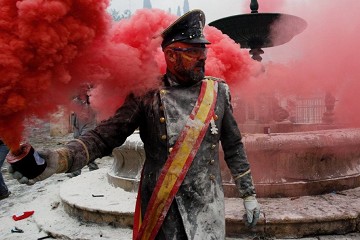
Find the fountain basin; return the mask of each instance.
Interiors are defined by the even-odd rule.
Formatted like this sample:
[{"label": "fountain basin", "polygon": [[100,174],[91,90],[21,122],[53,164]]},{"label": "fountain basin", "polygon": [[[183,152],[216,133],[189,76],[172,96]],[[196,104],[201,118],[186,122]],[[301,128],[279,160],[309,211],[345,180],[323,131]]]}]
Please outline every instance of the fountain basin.
[{"label": "fountain basin", "polygon": [[[360,186],[360,129],[336,129],[305,132],[260,134],[244,134],[243,140],[251,167],[253,177],[258,197],[292,197],[321,194],[355,188]],[[111,185],[122,188],[128,191],[137,191],[138,184],[144,157],[143,146],[138,133],[134,133],[123,146],[113,150],[114,160],[113,166],[108,175],[108,180]],[[222,151],[220,151],[221,167],[225,197],[238,197],[238,193],[232,180],[231,175],[225,164]]]},{"label": "fountain basin", "polygon": [[[244,142],[251,167],[257,193],[259,197],[292,197],[308,195],[315,195],[339,191],[357,187],[360,185],[360,129],[337,129],[335,130],[326,130],[306,132],[270,134],[251,134],[244,136]],[[225,194],[230,197],[234,197],[239,196],[237,192],[228,171],[225,166],[222,166]]]}]

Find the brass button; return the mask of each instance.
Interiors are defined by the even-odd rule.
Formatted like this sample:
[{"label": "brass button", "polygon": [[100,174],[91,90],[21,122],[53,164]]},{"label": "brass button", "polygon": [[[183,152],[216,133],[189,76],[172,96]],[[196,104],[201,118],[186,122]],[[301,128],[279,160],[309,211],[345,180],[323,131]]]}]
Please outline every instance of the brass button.
[{"label": "brass button", "polygon": [[160,89],[160,94],[165,94],[166,92],[166,90],[162,89],[161,91]]},{"label": "brass button", "polygon": [[215,149],[216,148],[216,144],[213,144],[211,147],[211,149]]},{"label": "brass button", "polygon": [[216,115],[213,116],[214,120],[218,120],[218,115],[214,114]]},{"label": "brass button", "polygon": [[213,158],[212,160],[210,160],[209,164],[212,165],[216,162],[215,161]]},{"label": "brass button", "polygon": [[163,104],[162,106],[161,104],[159,108],[162,112],[164,109]]},{"label": "brass button", "polygon": [[166,135],[162,135],[161,138],[162,140],[166,140],[167,138],[167,136]]},{"label": "brass button", "polygon": [[171,153],[173,149],[171,146],[169,149],[169,153]]},{"label": "brass button", "polygon": [[160,123],[164,123],[165,122],[165,118],[163,117],[160,118]]},{"label": "brass button", "polygon": [[209,179],[213,181],[214,179],[215,181],[215,176],[211,174],[210,173]]}]

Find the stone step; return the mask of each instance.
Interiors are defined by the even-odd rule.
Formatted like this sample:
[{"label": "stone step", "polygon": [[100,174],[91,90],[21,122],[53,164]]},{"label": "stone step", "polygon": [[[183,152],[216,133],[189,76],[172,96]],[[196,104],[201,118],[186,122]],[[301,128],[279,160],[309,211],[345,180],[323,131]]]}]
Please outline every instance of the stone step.
[{"label": "stone step", "polygon": [[[358,227],[360,207],[360,188],[355,188],[350,190],[334,193],[315,196],[308,196],[289,198],[258,198],[262,211],[261,217],[256,227],[250,229],[245,226],[243,218],[245,212],[242,203],[242,199],[232,198],[225,198],[226,223],[226,232],[228,237],[240,237],[245,234],[249,234],[282,238],[297,238],[307,236],[329,234],[341,234],[358,231]],[[127,192],[119,188],[114,187],[109,184],[107,178],[107,173],[108,169],[100,169],[95,171],[84,173],[63,183],[60,189],[60,197],[65,211],[70,215],[82,220],[82,221],[109,225],[129,229],[132,227],[134,209],[136,198],[136,192]]]}]

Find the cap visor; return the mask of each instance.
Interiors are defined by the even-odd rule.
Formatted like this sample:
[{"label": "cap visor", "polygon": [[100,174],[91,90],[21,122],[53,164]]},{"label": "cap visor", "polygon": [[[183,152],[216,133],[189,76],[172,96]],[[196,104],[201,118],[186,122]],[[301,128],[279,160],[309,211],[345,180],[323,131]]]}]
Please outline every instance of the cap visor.
[{"label": "cap visor", "polygon": [[179,41],[181,42],[188,43],[192,43],[197,44],[195,43],[204,44],[210,44],[212,43],[207,40],[208,39],[202,38],[196,38],[192,39],[186,39]]}]

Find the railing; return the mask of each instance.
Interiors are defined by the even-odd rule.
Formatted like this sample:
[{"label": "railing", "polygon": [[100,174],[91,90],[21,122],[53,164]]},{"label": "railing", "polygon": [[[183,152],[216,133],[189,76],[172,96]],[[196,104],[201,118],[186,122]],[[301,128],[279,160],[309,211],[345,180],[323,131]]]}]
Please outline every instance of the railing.
[{"label": "railing", "polygon": [[325,104],[324,97],[315,97],[311,98],[297,98],[296,101],[295,123],[322,123],[322,121],[323,115],[326,110]]},{"label": "railing", "polygon": [[[235,116],[239,123],[261,123],[270,123],[275,120],[277,122],[287,120],[293,123],[304,124],[319,124],[324,123],[324,113],[330,110],[326,106],[325,95],[317,95],[312,97],[302,97],[276,98],[273,96],[263,96],[256,99],[255,102],[247,102],[237,98],[234,98],[233,102],[234,112]],[[283,114],[283,118],[279,118],[279,114]]]}]

